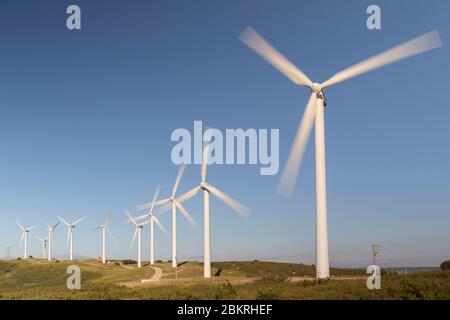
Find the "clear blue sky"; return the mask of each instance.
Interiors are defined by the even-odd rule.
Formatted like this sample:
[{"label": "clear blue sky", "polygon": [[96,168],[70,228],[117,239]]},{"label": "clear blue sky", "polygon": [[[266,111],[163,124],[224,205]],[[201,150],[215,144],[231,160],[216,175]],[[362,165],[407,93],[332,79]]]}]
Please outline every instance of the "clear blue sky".
[{"label": "clear blue sky", "polygon": [[[332,265],[369,265],[371,242],[382,244],[381,265],[436,265],[450,257],[450,148],[449,104],[450,38],[450,1],[360,1],[134,1],[2,1],[0,8],[0,246],[12,245],[15,256],[22,252],[16,218],[26,225],[40,224],[34,235],[45,235],[44,222],[55,223],[58,214],[72,220],[84,215],[88,217],[75,232],[75,253],[80,256],[100,255],[100,234],[91,228],[104,221],[109,207],[113,212],[111,228],[120,242],[109,247],[112,258],[134,257],[136,250],[128,247],[134,228],[125,223],[124,208],[133,209],[137,204],[149,201],[157,184],[162,184],[162,196],[169,194],[177,170],[170,160],[170,133],[177,128],[192,128],[194,119],[223,130],[227,128],[280,128],[280,157],[283,165],[309,94],[305,88],[297,87],[238,41],[238,34],[250,24],[314,80],[320,82],[341,69],[383,50],[434,29],[440,30],[444,44],[443,48],[356,78],[327,90],[326,129],[330,256]],[[212,205],[212,259],[269,259],[314,263],[315,237],[313,143],[309,143],[295,195],[291,198],[278,197],[275,192],[279,176],[260,176],[258,166],[212,166],[209,170],[209,181],[251,208],[252,214],[245,220],[213,198]],[[200,196],[185,205],[200,225],[193,229],[179,216],[178,259],[201,259],[203,250],[202,200]],[[81,6],[82,12],[82,31],[72,32],[65,28],[66,6],[75,3]],[[369,31],[366,27],[366,9],[369,4],[379,4],[382,9],[382,31]],[[186,191],[199,181],[199,165],[188,166],[179,193]],[[170,258],[171,240],[157,232],[156,258]],[[57,227],[55,254],[67,254],[66,228]],[[39,243],[33,239],[30,246],[31,254],[40,255]],[[170,214],[160,219],[170,231]],[[148,244],[145,240],[144,257],[148,258]]]}]

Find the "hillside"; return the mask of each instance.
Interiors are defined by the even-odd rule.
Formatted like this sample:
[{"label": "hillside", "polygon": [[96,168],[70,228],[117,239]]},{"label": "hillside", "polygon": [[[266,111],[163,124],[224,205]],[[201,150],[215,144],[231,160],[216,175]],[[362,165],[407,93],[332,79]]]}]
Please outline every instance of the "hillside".
[{"label": "hillside", "polygon": [[[366,288],[366,276],[363,270],[353,269],[331,269],[331,280],[316,282],[314,278],[314,266],[285,263],[251,261],[213,262],[213,279],[203,279],[202,263],[190,262],[181,263],[175,273],[169,262],[157,263],[152,269],[147,262],[141,270],[132,264],[121,264],[117,260],[105,265],[93,260],[50,262],[39,260],[26,261],[0,261],[0,299],[450,299],[450,272],[439,271],[408,275],[389,273],[382,276],[382,290],[370,291]],[[82,290],[70,290],[66,289],[67,267],[71,264],[77,264],[82,270]]]}]

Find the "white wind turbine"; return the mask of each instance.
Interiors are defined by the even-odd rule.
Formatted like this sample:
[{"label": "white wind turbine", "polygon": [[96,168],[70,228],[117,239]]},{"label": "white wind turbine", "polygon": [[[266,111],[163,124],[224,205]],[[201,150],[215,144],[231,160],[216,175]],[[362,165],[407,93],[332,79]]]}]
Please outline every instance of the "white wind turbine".
[{"label": "white wind turbine", "polygon": [[59,224],[59,222],[57,222],[53,227],[47,224],[47,228],[48,236],[47,235],[48,243],[48,261],[52,261],[53,243],[53,233],[56,228]]},{"label": "white wind turbine", "polygon": [[113,240],[117,243],[117,242],[112,233],[110,230],[108,225],[111,217],[111,210],[110,212],[105,223],[99,226],[94,228],[95,229],[101,229],[102,231],[102,263],[106,263],[106,233],[108,233]]},{"label": "white wind turbine", "polygon": [[166,230],[159,220],[155,215],[153,211],[155,206],[156,200],[157,199],[160,187],[158,186],[155,192],[153,199],[151,203],[150,211],[148,213],[134,218],[136,220],[140,220],[146,218],[148,218],[150,222],[150,264],[154,266],[154,224],[155,222],[164,234],[168,234]]},{"label": "white wind turbine", "polygon": [[[159,212],[162,213],[171,207],[172,209],[172,267],[175,268],[177,267],[176,255],[177,251],[176,213],[178,208],[183,215],[187,220],[191,226],[195,226],[195,222],[192,217],[184,207],[181,203],[184,201],[175,198],[175,195],[181,180],[183,173],[184,173],[185,165],[181,165],[174,184],[170,198],[165,199],[154,202],[154,206],[166,205],[166,208],[164,208]],[[151,208],[152,203],[146,203],[148,204],[139,205],[138,208],[140,210]]]},{"label": "white wind turbine", "polygon": [[40,241],[42,245],[43,254],[43,258],[45,261],[46,257],[46,250],[47,246],[48,238],[43,238],[36,236],[36,239]]},{"label": "white wind turbine", "polygon": [[131,221],[135,226],[135,230],[131,243],[132,247],[134,243],[137,235],[138,241],[138,267],[139,269],[142,265],[141,254],[141,233],[144,225],[150,223],[150,221],[149,220],[139,224],[129,213],[129,212],[125,210],[125,212],[129,219],[129,220],[126,221]]},{"label": "white wind turbine", "polygon": [[24,228],[20,223],[19,221],[16,221],[17,224],[22,231],[21,242],[22,243],[23,241],[24,245],[24,254],[23,259],[25,259],[26,260],[28,256],[27,255],[27,245],[28,235],[31,230],[37,227],[38,226],[33,226],[28,228]]},{"label": "white wind turbine", "polygon": [[208,144],[204,149],[203,154],[201,172],[201,183],[196,187],[179,197],[178,201],[182,202],[194,197],[202,188],[204,197],[204,278],[211,278],[211,268],[210,245],[210,202],[209,198],[210,192],[235,211],[245,216],[250,212],[247,208],[224,193],[215,187],[206,182],[206,177],[208,156],[210,145]]},{"label": "white wind turbine", "polygon": [[62,222],[68,227],[67,240],[69,242],[70,252],[70,256],[69,258],[72,262],[73,258],[73,233],[76,225],[85,219],[85,217],[83,217],[77,220],[71,224],[61,217],[58,217],[61,222]]},{"label": "white wind turbine", "polygon": [[296,181],[304,151],[313,125],[315,125],[315,161],[316,183],[316,278],[329,278],[329,270],[326,187],[325,154],[324,109],[326,102],[323,90],[326,88],[375,69],[430,50],[440,47],[442,44],[438,31],[432,31],[372,57],[335,74],[329,79],[321,84],[312,82],[308,77],[251,28],[247,27],[239,37],[242,42],[255,51],[297,85],[308,86],[312,92],[302,118],[278,187],[278,193],[292,194]]}]

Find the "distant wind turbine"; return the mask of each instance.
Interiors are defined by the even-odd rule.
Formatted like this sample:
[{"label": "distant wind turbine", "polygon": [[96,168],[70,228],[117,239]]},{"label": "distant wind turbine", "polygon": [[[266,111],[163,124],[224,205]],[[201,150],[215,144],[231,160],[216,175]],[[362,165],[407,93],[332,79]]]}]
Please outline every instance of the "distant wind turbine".
[{"label": "distant wind turbine", "polygon": [[46,257],[46,250],[48,239],[49,238],[43,238],[36,236],[36,239],[40,241],[42,245],[43,254],[43,258],[45,261]]},{"label": "distant wind turbine", "polygon": [[250,212],[247,208],[210,184],[206,182],[206,177],[208,156],[210,145],[208,144],[204,149],[203,154],[201,172],[201,182],[199,185],[178,198],[178,201],[183,202],[193,197],[201,190],[203,190],[204,200],[204,278],[211,278],[210,237],[210,204],[209,197],[211,192],[214,195],[235,211],[244,216],[245,216]]},{"label": "distant wind turbine", "polygon": [[[177,267],[177,263],[176,259],[177,253],[177,240],[176,217],[177,207],[183,215],[187,220],[191,226],[195,226],[195,221],[185,208],[181,203],[184,202],[174,197],[178,188],[185,169],[185,165],[181,165],[178,172],[172,191],[170,198],[165,199],[157,201],[153,205],[155,206],[166,205],[160,212],[161,214],[171,208],[172,208],[172,267],[175,268]],[[142,210],[147,209],[152,207],[152,202],[138,206],[138,210]]]},{"label": "distant wind turbine", "polygon": [[61,217],[58,217],[61,222],[62,222],[68,227],[67,240],[69,243],[70,250],[70,254],[69,258],[72,262],[73,258],[73,233],[76,225],[85,219],[85,217],[83,217],[77,220],[71,224]]},{"label": "distant wind turbine", "polygon": [[113,240],[117,243],[117,242],[112,233],[110,230],[108,225],[111,217],[111,210],[110,212],[105,223],[99,226],[94,228],[95,229],[101,229],[102,231],[102,262],[105,263],[106,263],[106,232],[108,233]]},{"label": "distant wind turbine", "polygon": [[54,231],[59,224],[59,222],[57,222],[53,227],[48,224],[47,223],[47,227],[48,237],[47,235],[48,243],[48,261],[52,261],[53,245],[53,235]]},{"label": "distant wind turbine", "polygon": [[157,199],[160,188],[159,186],[158,186],[155,192],[153,199],[151,203],[150,211],[148,213],[134,218],[136,220],[140,220],[146,218],[148,218],[150,222],[150,265],[154,265],[155,261],[154,260],[154,224],[155,222],[164,234],[168,234],[166,230],[154,213],[154,209]]},{"label": "distant wind turbine", "polygon": [[137,235],[138,241],[138,268],[142,267],[141,252],[141,233],[144,225],[150,223],[150,221],[146,221],[142,223],[138,224],[136,220],[131,216],[127,210],[125,212],[129,219],[135,226],[135,230],[131,243],[131,247],[133,246]]},{"label": "distant wind turbine", "polygon": [[24,245],[24,254],[23,259],[25,259],[26,260],[28,256],[27,253],[27,241],[29,232],[33,229],[37,227],[38,226],[33,226],[28,228],[24,228],[20,223],[19,221],[16,221],[17,224],[22,231],[21,242],[22,243],[23,241]]}]

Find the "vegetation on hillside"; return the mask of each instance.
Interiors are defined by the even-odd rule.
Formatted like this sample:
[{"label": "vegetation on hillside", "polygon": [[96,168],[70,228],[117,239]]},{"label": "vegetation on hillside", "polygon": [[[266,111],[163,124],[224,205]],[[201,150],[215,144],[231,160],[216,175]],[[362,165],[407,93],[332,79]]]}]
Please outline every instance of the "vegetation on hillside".
[{"label": "vegetation on hillside", "polygon": [[213,274],[221,270],[220,275],[208,280],[202,278],[202,264],[190,261],[180,266],[176,276],[169,263],[159,263],[155,266],[163,271],[163,279],[157,282],[141,284],[140,279],[150,279],[154,274],[154,270],[147,265],[140,269],[133,265],[119,265],[112,263],[104,265],[97,262],[78,261],[82,271],[82,290],[67,290],[66,285],[68,262],[50,263],[39,261],[0,261],[0,299],[258,299],[262,300],[271,299],[450,299],[450,271],[441,271],[402,275],[394,273],[388,273],[382,276],[381,290],[367,290],[364,270],[353,270],[333,269],[331,274],[337,278],[317,282],[308,276],[314,275],[314,266],[266,262],[218,262],[213,264]]}]

